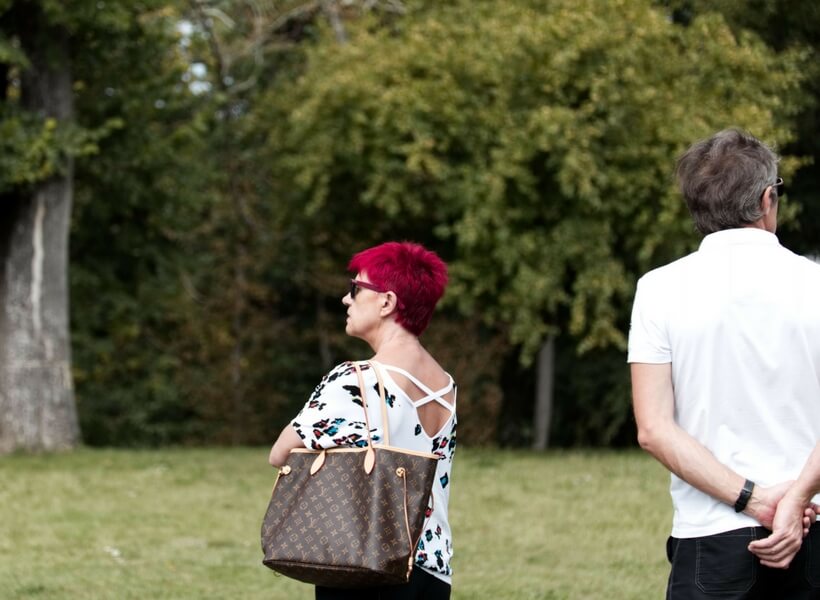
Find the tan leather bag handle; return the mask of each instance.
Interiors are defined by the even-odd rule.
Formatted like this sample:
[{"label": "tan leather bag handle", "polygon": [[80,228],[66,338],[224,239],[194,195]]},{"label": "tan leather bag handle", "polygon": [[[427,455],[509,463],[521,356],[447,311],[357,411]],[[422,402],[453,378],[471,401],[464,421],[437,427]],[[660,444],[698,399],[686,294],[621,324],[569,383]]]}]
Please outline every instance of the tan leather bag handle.
[{"label": "tan leather bag handle", "polygon": [[[373,443],[367,407],[367,389],[366,389],[360,363],[354,361],[354,367],[356,371],[357,375],[364,413],[368,440],[368,449],[366,452],[364,464],[365,471],[369,474],[372,470],[375,463],[375,453],[373,449]],[[387,411],[387,407],[385,397],[385,388],[380,373],[374,364],[368,361],[364,361],[376,374],[379,390],[381,406],[383,433],[384,445],[389,446],[389,433]]]}]

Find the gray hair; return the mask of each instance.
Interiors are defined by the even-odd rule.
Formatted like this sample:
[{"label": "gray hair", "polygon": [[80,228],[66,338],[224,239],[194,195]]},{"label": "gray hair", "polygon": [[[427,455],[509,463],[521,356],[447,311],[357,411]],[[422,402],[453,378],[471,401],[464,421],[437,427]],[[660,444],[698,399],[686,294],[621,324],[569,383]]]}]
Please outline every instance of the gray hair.
[{"label": "gray hair", "polygon": [[707,234],[722,230],[741,227],[753,223],[762,217],[761,198],[767,187],[776,181],[778,156],[765,144],[744,131],[737,129],[728,129],[719,132],[707,139],[696,142],[678,159],[676,173],[680,188],[698,231]]}]

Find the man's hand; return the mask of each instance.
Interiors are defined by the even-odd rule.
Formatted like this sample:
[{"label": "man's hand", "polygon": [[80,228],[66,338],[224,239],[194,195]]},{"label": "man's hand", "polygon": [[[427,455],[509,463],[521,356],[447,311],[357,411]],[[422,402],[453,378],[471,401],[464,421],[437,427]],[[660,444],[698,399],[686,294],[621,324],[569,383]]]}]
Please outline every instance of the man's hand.
[{"label": "man's hand", "polygon": [[764,527],[773,531],[773,523],[779,503],[793,483],[793,481],[786,481],[770,487],[755,486],[746,508],[743,512],[756,520]]},{"label": "man's hand", "polygon": [[749,544],[749,550],[759,558],[762,565],[770,567],[783,569],[787,568],[802,545],[802,540],[806,536],[811,525],[816,519],[817,512],[820,507],[811,503],[808,507],[792,495],[786,494],[778,504],[771,528],[773,532],[770,536],[764,539],[755,541]]},{"label": "man's hand", "polygon": [[802,540],[820,512],[820,506],[811,502],[812,496],[820,492],[820,442],[817,442],[814,449],[808,458],[797,480],[780,501],[777,507],[771,528],[773,532],[768,538],[752,542],[749,546],[749,550],[759,557],[762,565],[779,568],[787,568],[802,544]]},{"label": "man's hand", "polygon": [[820,515],[820,505],[815,504],[811,503],[804,513],[803,522],[803,537],[807,536],[811,527],[817,520],[818,515]]}]

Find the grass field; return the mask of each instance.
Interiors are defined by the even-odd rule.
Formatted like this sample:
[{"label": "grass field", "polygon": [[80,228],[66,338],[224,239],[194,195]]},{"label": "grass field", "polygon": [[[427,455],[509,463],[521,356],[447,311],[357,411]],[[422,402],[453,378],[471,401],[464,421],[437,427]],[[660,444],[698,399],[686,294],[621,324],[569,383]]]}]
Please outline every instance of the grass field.
[{"label": "grass field", "polygon": [[[16,456],[0,458],[0,599],[227,599],[306,600],[313,597],[311,587],[277,576],[260,564],[259,529],[274,478],[264,449],[157,450],[153,451],[86,450],[58,456]],[[457,454],[452,481],[451,516],[455,545],[453,598],[458,599],[662,599],[667,571],[663,549],[671,514],[666,471],[640,452],[558,452],[539,454],[461,448]]]}]

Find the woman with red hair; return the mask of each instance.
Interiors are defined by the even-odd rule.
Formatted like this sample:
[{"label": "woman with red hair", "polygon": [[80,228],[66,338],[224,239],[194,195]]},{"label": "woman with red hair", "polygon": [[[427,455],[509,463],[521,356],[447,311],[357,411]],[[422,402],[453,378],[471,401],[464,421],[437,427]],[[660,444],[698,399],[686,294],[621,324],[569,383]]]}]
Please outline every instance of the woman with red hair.
[{"label": "woman with red hair", "polygon": [[[354,275],[348,292],[341,300],[347,309],[346,334],[365,340],[374,351],[369,368],[363,368],[366,388],[377,387],[376,368],[384,384],[391,444],[410,450],[435,453],[440,457],[429,504],[434,507],[416,550],[415,565],[408,584],[351,590],[316,587],[316,600],[357,599],[445,600],[450,597],[452,544],[448,516],[449,483],[455,446],[456,417],[455,413],[456,387],[453,379],[422,346],[418,336],[426,329],[447,283],[447,266],[436,254],[417,244],[390,242],[358,252],[347,267]],[[358,381],[352,362],[344,362],[333,369],[324,377],[298,415],[282,432],[270,452],[269,462],[275,466],[283,465],[293,448],[323,449],[342,446],[366,446],[367,439],[358,392]],[[367,405],[373,442],[382,440],[380,407]]]}]

